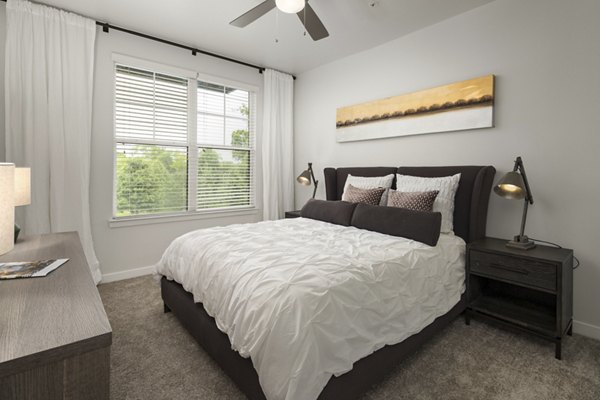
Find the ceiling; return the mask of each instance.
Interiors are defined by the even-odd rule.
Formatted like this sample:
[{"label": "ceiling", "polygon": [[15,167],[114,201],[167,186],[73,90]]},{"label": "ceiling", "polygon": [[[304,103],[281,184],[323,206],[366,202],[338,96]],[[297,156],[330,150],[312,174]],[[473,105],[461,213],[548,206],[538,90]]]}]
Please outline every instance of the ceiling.
[{"label": "ceiling", "polygon": [[285,14],[274,10],[245,28],[230,27],[229,22],[263,1],[261,0],[39,0],[46,4],[66,9],[103,21],[249,62],[297,74],[334,60],[378,45],[490,2],[493,0],[310,0],[311,4],[330,33],[329,37],[317,42],[304,35],[304,30],[296,15]]}]

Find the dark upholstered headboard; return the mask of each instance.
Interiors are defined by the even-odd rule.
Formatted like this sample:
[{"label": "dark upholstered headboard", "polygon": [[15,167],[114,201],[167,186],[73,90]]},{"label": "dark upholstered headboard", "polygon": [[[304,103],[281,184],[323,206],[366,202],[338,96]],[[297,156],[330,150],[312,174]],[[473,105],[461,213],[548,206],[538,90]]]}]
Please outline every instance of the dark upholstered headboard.
[{"label": "dark upholstered headboard", "polygon": [[[450,176],[461,172],[461,177],[455,199],[454,222],[454,232],[468,243],[485,237],[489,197],[494,176],[496,171],[493,166],[437,166],[433,167],[366,167],[344,168],[325,168],[326,200],[340,200],[342,195],[344,186],[348,175],[372,177],[398,173],[405,175],[428,177],[435,177]],[[395,179],[392,187],[395,188]]]}]

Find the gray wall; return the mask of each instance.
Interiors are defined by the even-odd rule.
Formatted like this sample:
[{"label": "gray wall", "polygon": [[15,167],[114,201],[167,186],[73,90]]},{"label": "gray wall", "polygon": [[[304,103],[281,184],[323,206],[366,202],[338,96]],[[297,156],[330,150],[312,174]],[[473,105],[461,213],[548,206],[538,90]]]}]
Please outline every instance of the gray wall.
[{"label": "gray wall", "polygon": [[[258,87],[258,116],[262,110],[262,76],[257,70],[200,55],[195,57],[188,52],[161,44],[114,31],[107,34],[98,29],[97,33],[94,88],[91,175],[91,217],[93,238],[102,273],[111,280],[130,276],[132,270],[150,266],[157,262],[168,245],[175,237],[192,230],[211,226],[259,221],[261,214],[257,213],[224,217],[214,216],[202,219],[121,227],[109,227],[109,221],[112,215],[113,178],[113,84],[113,52],[190,70],[194,70],[213,76],[244,83]],[[4,3],[0,3],[0,76],[3,82],[5,30],[6,23]],[[0,117],[0,160],[4,159],[4,122],[3,113],[4,89],[0,82],[2,95]],[[258,194],[258,206],[261,206],[260,195],[260,159],[257,160]],[[257,148],[260,148],[260,134],[258,137]],[[259,120],[257,132],[261,132]]]},{"label": "gray wall", "polygon": [[[492,164],[502,173],[510,169],[515,156],[523,155],[535,200],[528,219],[527,233],[534,237],[556,242],[574,249],[583,265],[575,271],[575,314],[577,330],[600,338],[600,267],[598,241],[595,235],[600,220],[598,206],[600,198],[598,161],[600,114],[599,102],[600,78],[600,26],[596,23],[600,10],[600,2],[593,0],[562,1],[558,0],[498,0],[471,11],[383,45],[301,74],[296,81],[295,118],[295,170],[302,171],[308,161],[314,162],[322,180],[322,167],[337,166]],[[346,143],[335,143],[335,108],[480,76],[491,73],[497,75],[495,128],[488,129]],[[522,204],[492,195],[488,223],[488,235],[509,238],[518,231]],[[301,207],[312,190],[296,185],[296,206]],[[324,198],[324,186],[320,186],[318,196]]]}]

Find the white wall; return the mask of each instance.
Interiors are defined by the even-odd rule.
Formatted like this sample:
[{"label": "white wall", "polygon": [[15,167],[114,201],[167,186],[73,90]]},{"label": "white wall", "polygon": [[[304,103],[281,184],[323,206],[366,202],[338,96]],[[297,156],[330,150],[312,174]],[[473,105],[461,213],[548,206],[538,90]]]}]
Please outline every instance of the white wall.
[{"label": "white wall", "polygon": [[[257,116],[262,114],[262,76],[257,70],[208,57],[199,55],[195,57],[186,51],[112,30],[107,34],[98,29],[97,34],[94,91],[91,174],[91,186],[90,190],[92,231],[96,251],[105,281],[131,276],[131,270],[147,267],[157,262],[168,245],[175,237],[192,230],[211,226],[258,221],[261,217],[260,213],[217,218],[213,218],[113,228],[109,226],[112,210],[113,180],[113,71],[112,53],[117,53],[178,67],[255,86],[259,89],[258,93]],[[0,117],[0,160],[4,159],[4,96],[3,83],[5,28],[6,24],[4,3],[0,3],[0,77],[2,81],[0,89],[2,95]],[[257,159],[257,178],[261,176],[260,159]],[[259,178],[257,193],[261,193]],[[258,119],[258,132],[260,132],[260,117]],[[148,268],[139,272],[150,272]],[[262,205],[259,197],[258,206]]]},{"label": "white wall", "polygon": [[[596,231],[600,222],[598,156],[600,148],[600,73],[600,26],[597,22],[600,6],[597,0],[562,1],[558,0],[498,0],[489,4],[383,45],[301,74],[296,81],[295,118],[295,170],[302,171],[308,161],[314,162],[322,180],[322,167],[419,165],[492,164],[502,173],[510,169],[516,155],[523,156],[535,201],[530,210],[526,232],[532,237],[553,241],[574,249],[583,265],[575,271],[575,307],[576,331],[600,337],[600,330],[587,325],[600,326],[600,261]],[[480,76],[491,73],[497,75],[495,128],[346,143],[335,143],[335,108]],[[519,230],[521,204],[491,195],[487,235],[508,238]],[[311,193],[311,189],[296,186],[296,206],[302,206]],[[324,184],[317,197],[324,198]]]}]

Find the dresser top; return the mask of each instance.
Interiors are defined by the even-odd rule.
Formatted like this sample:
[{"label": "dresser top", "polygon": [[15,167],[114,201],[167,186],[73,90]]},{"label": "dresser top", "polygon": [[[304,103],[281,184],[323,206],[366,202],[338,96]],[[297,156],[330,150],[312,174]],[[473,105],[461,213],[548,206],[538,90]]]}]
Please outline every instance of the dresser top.
[{"label": "dresser top", "polygon": [[55,361],[69,355],[92,350],[110,345],[112,338],[111,328],[98,291],[94,283],[77,233],[71,232],[27,237],[19,240],[12,251],[0,257],[0,262],[21,261],[31,261],[47,259],[69,258],[70,260],[45,277],[7,280],[0,280],[0,377],[37,364]]}]

